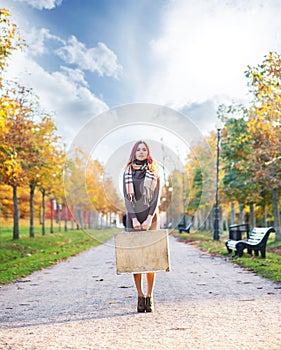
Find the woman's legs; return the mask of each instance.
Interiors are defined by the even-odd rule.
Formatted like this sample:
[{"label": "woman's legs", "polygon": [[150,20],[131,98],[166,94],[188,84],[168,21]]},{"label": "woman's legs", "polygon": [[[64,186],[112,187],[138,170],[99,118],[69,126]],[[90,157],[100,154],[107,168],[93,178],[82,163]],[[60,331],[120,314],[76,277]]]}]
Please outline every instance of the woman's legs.
[{"label": "woman's legs", "polygon": [[146,274],[147,285],[147,289],[146,304],[145,306],[146,312],[153,312],[154,310],[153,295],[153,291],[155,280],[155,275],[157,275],[153,272],[151,272]]},{"label": "woman's legs", "polygon": [[[145,309],[148,312],[152,312],[154,311],[153,300],[153,293],[156,273],[154,272],[148,272],[150,273],[146,273],[146,281],[147,285],[146,292],[146,298],[144,297],[143,288],[143,282],[142,273],[134,274],[134,280],[138,295],[138,308],[137,308],[139,312],[144,312]],[[158,229],[159,227],[158,215],[154,215],[152,222],[152,224],[150,229],[153,230]],[[143,302],[145,302],[144,308],[143,306]]]},{"label": "woman's legs", "polygon": [[143,288],[143,283],[142,274],[134,274],[134,279],[138,295],[138,300],[137,311],[140,312],[153,312],[154,310],[153,297],[153,292],[155,280],[155,275],[157,275],[153,272],[146,273],[147,290],[146,297],[144,297]]},{"label": "woman's legs", "polygon": [[152,297],[153,295],[153,291],[155,282],[155,278],[156,274],[153,272],[149,272],[151,273],[146,273],[147,289],[147,294],[146,292],[147,297]]},{"label": "woman's legs", "polygon": [[[156,272],[151,272],[150,273],[146,273],[147,288],[147,292],[146,294],[148,297],[153,296],[153,292],[155,281]],[[143,289],[143,283],[142,274],[140,273],[138,274],[134,274],[134,278],[135,284],[137,290],[138,296],[144,296]]]},{"label": "woman's legs", "polygon": [[134,274],[134,278],[135,284],[137,290],[138,296],[139,296],[143,297],[144,295],[143,291],[142,274],[140,273],[138,274]]},{"label": "woman's legs", "polygon": [[143,290],[142,278],[142,274],[134,274],[134,279],[136,287],[138,294],[138,298],[137,311],[140,312],[145,312],[146,308],[146,298],[144,297]]}]

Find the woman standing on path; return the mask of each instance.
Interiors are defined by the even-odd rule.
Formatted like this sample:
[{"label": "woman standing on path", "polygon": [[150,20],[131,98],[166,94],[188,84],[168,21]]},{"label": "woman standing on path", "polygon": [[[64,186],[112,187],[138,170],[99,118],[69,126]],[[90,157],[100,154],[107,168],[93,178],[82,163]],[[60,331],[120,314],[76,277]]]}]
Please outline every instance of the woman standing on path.
[{"label": "woman standing on path", "polygon": [[[146,142],[141,140],[135,143],[133,147],[124,173],[123,186],[124,197],[125,201],[127,222],[126,223],[127,231],[154,230],[159,229],[158,201],[159,197],[160,180],[156,165],[151,157],[149,147]],[[134,279],[138,295],[137,312],[154,312],[153,297],[153,291],[155,280],[155,272],[146,273],[147,291],[145,298],[143,291],[143,282],[141,273],[134,274]]]}]

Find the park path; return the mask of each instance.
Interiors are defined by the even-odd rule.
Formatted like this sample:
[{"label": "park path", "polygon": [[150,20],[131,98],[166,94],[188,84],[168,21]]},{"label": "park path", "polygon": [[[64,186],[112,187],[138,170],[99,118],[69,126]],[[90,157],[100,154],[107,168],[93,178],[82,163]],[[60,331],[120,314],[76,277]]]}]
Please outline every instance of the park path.
[{"label": "park path", "polygon": [[223,258],[211,256],[189,245],[179,242],[173,237],[169,237],[171,264],[171,272],[158,272],[154,295],[156,312],[151,314],[136,313],[136,295],[131,275],[116,275],[113,239],[108,242],[44,270],[35,273],[15,283],[0,288],[0,349],[11,350],[119,349],[142,350],[184,349],[207,350],[214,349],[281,350],[281,286],[242,269]]}]

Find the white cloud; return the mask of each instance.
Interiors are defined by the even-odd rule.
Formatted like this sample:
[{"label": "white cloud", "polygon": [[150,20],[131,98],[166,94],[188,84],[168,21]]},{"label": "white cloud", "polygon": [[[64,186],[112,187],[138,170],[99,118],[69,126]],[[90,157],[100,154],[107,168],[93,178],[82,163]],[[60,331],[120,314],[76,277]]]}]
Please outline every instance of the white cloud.
[{"label": "white cloud", "polygon": [[[68,144],[79,129],[91,118],[99,114],[108,109],[107,104],[100,98],[96,96],[94,92],[90,90],[90,85],[87,80],[86,71],[96,71],[101,76],[105,75],[117,78],[123,68],[118,64],[116,55],[104,43],[98,43],[97,47],[87,49],[84,44],[80,42],[73,36],[67,41],[58,36],[51,33],[49,29],[33,27],[30,19],[20,15],[16,10],[15,15],[16,19],[21,29],[21,34],[25,39],[28,45],[24,52],[15,52],[11,58],[7,73],[7,79],[15,79],[20,83],[27,87],[31,87],[39,99],[42,108],[54,113],[59,132]],[[76,67],[63,66],[57,67],[57,61],[53,67],[53,61],[49,61],[51,54],[54,58],[54,51],[61,46],[61,52],[60,56],[64,54],[66,63],[70,63],[68,54],[70,57],[70,62]],[[51,62],[48,66],[49,72],[45,69],[36,61],[44,55],[43,62]]]},{"label": "white cloud", "polygon": [[40,104],[42,108],[54,113],[59,132],[66,142],[70,142],[75,135],[78,129],[89,119],[99,114],[108,109],[108,106],[91,92],[88,88],[82,72],[78,70],[72,70],[63,66],[60,71],[49,73],[46,71],[32,59],[21,53],[16,53],[11,61],[7,73],[9,78],[16,77],[16,80],[28,87],[32,87],[35,94],[39,96],[40,100]]},{"label": "white cloud", "polygon": [[79,69],[73,69],[66,67],[62,66],[61,69],[64,75],[69,77],[70,80],[74,82],[76,82],[86,87],[88,87],[89,86],[87,80],[86,82],[84,72]]},{"label": "white cloud", "polygon": [[26,30],[24,34],[26,42],[28,45],[28,52],[29,54],[34,56],[39,55],[41,55],[48,52],[49,50],[47,49],[46,42],[51,40],[55,42],[61,44],[59,45],[66,43],[59,37],[51,34],[49,30],[45,28],[41,28],[31,27],[27,32]]},{"label": "white cloud", "polygon": [[92,48],[87,49],[83,43],[79,42],[75,36],[71,36],[67,44],[60,48],[56,50],[56,54],[64,61],[69,64],[76,64],[80,69],[87,70],[93,72],[97,72],[101,76],[111,76],[117,78],[120,74],[122,70],[122,66],[117,63],[117,57],[114,52],[109,49],[104,43],[99,42],[97,46]]},{"label": "white cloud", "polygon": [[281,23],[279,19],[281,15],[280,6],[273,1],[254,2],[215,0],[206,1],[202,0],[193,1],[179,0],[170,2],[163,12],[161,34],[150,42],[150,54],[154,64],[146,79],[140,79],[136,97],[137,100],[153,101],[162,104],[169,105],[178,109],[191,103],[221,98],[244,99],[248,91],[247,82],[244,73],[248,65],[257,65],[270,50],[281,50],[280,41]]},{"label": "white cloud", "polygon": [[48,9],[49,10],[61,5],[61,3],[64,1],[62,0],[13,0],[15,1],[27,3],[29,5],[35,8],[40,10],[44,9]]}]

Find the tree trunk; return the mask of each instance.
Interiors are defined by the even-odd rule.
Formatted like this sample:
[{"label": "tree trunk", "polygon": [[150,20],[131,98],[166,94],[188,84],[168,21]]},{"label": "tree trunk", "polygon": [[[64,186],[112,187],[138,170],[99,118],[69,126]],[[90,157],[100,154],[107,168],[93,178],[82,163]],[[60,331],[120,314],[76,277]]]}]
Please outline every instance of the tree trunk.
[{"label": "tree trunk", "polygon": [[100,213],[100,227],[102,230],[103,226],[104,218],[104,214],[102,213]]},{"label": "tree trunk", "polygon": [[219,232],[222,233],[223,233],[224,229],[223,220],[223,210],[220,206],[219,210],[220,208],[219,213]]},{"label": "tree trunk", "polygon": [[91,228],[97,229],[98,227],[98,213],[99,212],[95,211],[93,213],[93,227]]},{"label": "tree trunk", "polygon": [[267,227],[267,206],[266,195],[266,191],[264,190],[262,190],[261,193],[262,198],[261,203],[261,223],[262,227]]},{"label": "tree trunk", "polygon": [[244,224],[244,205],[240,203],[239,204],[239,218],[240,222],[239,222],[240,224]]},{"label": "tree trunk", "polygon": [[77,229],[78,231],[81,227],[82,229],[81,224],[81,210],[80,208],[76,208],[76,223]]},{"label": "tree trunk", "polygon": [[39,225],[42,225],[42,208],[43,207],[39,206],[39,212],[38,210],[39,218]]},{"label": "tree trunk", "polygon": [[203,224],[204,222],[202,220],[202,215],[203,217],[202,212],[202,208],[198,210],[198,226],[199,230],[202,230],[200,231],[204,230]]},{"label": "tree trunk", "polygon": [[266,205],[264,200],[261,205],[262,212],[261,223],[262,226],[265,227],[267,226],[267,220]]},{"label": "tree trunk", "polygon": [[89,211],[89,222],[88,226],[89,224],[89,229],[92,229],[93,227],[93,212],[91,211]]},{"label": "tree trunk", "polygon": [[13,188],[13,203],[14,207],[13,222],[13,238],[14,240],[19,239],[19,212],[18,205],[17,190],[17,186],[15,185],[11,187]]},{"label": "tree trunk", "polygon": [[74,216],[74,212],[75,208],[72,208],[71,212],[70,213],[71,219],[70,217],[71,221],[71,230],[74,230],[74,218],[75,220]]},{"label": "tree trunk", "polygon": [[88,229],[91,229],[91,225],[92,227],[91,222],[91,214],[92,214],[90,210],[88,213]]},{"label": "tree trunk", "polygon": [[30,219],[29,236],[30,238],[34,238],[34,199],[35,185],[33,181],[29,183],[30,191]]},{"label": "tree trunk", "polygon": [[194,214],[193,222],[193,226],[194,230],[196,230],[197,232],[198,228],[198,209]]},{"label": "tree trunk", "polygon": [[225,229],[228,230],[229,225],[229,221],[228,212],[229,211],[225,210]]},{"label": "tree trunk", "polygon": [[231,225],[234,225],[235,223],[235,204],[233,201],[231,204]]},{"label": "tree trunk", "polygon": [[280,217],[279,198],[279,190],[276,188],[275,187],[272,191],[272,202],[273,206],[274,224],[276,241],[280,241],[281,239],[281,230]]},{"label": "tree trunk", "polygon": [[86,210],[82,212],[82,216],[83,220],[82,218],[83,222],[83,226],[81,226],[85,229],[87,229],[87,210]]},{"label": "tree trunk", "polygon": [[254,203],[250,203],[250,220],[249,224],[250,228],[250,232],[256,225],[255,214],[254,206]]},{"label": "tree trunk", "polygon": [[55,212],[56,216],[55,217],[57,225],[59,222],[59,216],[60,208],[59,210],[60,205],[56,200],[56,214]]},{"label": "tree trunk", "polygon": [[68,219],[68,214],[67,207],[65,204],[64,209],[64,231],[67,232],[68,230],[68,225],[67,227]]},{"label": "tree trunk", "polygon": [[42,196],[42,222],[41,220],[42,224],[42,234],[44,237],[45,233],[45,209],[46,211],[45,204],[45,190],[41,190]]},{"label": "tree trunk", "polygon": [[57,206],[57,213],[58,213],[57,217],[57,221],[59,225],[59,232],[61,232],[61,228],[62,214],[62,206],[63,205],[59,204]]},{"label": "tree trunk", "polygon": [[54,233],[54,221],[53,214],[54,216],[53,207],[53,201],[54,200],[50,199],[50,233]]}]

